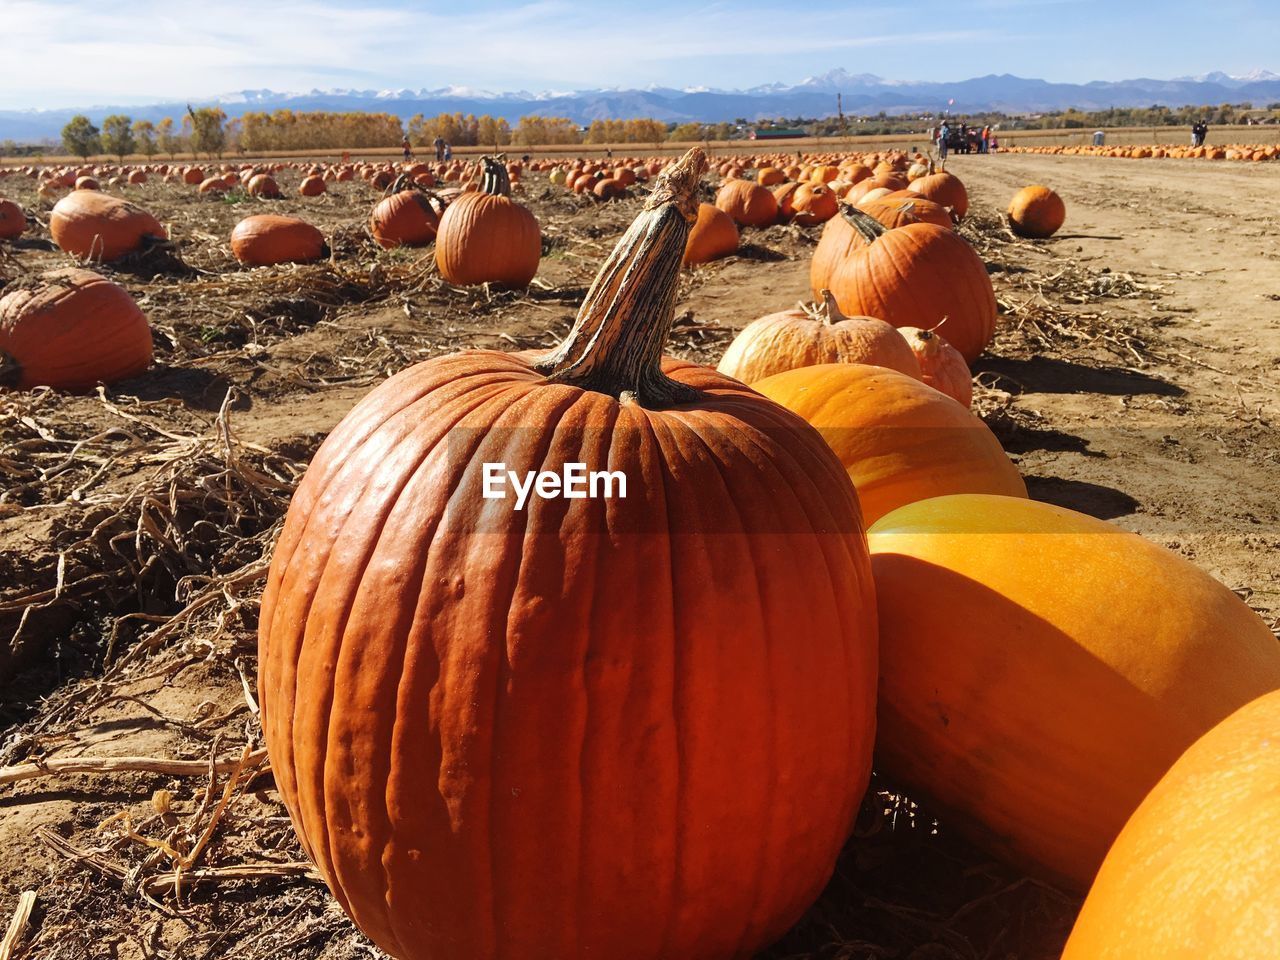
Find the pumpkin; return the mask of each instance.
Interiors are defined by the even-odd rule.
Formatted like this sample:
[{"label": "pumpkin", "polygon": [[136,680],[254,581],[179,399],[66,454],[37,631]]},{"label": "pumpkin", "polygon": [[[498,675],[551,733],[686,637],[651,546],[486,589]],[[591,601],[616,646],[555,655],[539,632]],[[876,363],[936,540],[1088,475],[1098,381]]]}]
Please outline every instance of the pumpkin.
[{"label": "pumpkin", "polygon": [[233,229],[230,242],[232,253],[239,262],[251,266],[312,262],[328,256],[329,252],[324,236],[318,228],[298,218],[269,214],[249,216],[241,221]]},{"label": "pumpkin", "polygon": [[210,177],[200,183],[197,189],[198,193],[204,195],[214,195],[223,193],[232,188],[227,180],[221,177]]},{"label": "pumpkin", "polygon": [[696,219],[689,232],[683,259],[685,265],[697,265],[735,253],[739,245],[739,233],[736,225],[730,216],[712,204],[699,203]]},{"label": "pumpkin", "polygon": [[804,183],[798,187],[791,199],[791,204],[794,221],[802,226],[813,226],[826,222],[837,213],[838,203],[835,193],[828,187],[823,184],[813,183]]},{"label": "pumpkin", "polygon": [[882,671],[876,768],[896,787],[913,792],[939,819],[998,855],[1070,889],[1086,889],[1115,837],[1150,789],[1192,741],[1246,702],[1280,686],[1280,645],[1260,618],[1227,588],[1173,552],[1101,520],[1045,503],[995,496],[949,496],[912,504],[878,520],[870,535],[881,622]]},{"label": "pumpkin", "polygon": [[[875,316],[897,326],[932,328],[947,319],[947,338],[970,364],[977,359],[994,335],[996,315],[995,295],[986,267],[968,243],[952,230],[932,223],[915,223],[889,230],[872,217],[847,205],[841,207],[841,216],[828,221],[811,265],[811,282],[815,295],[822,289],[831,289],[844,313]],[[842,219],[846,222],[834,232],[832,245],[825,250],[826,232]]]},{"label": "pumpkin", "polygon": [[967,214],[969,203],[966,189],[962,181],[953,174],[943,171],[926,175],[910,181],[908,189],[924,198],[951,209],[956,220],[963,219]]},{"label": "pumpkin", "polygon": [[951,216],[945,208],[931,201],[920,198],[906,200],[889,196],[870,201],[863,200],[857,204],[858,208],[874,218],[889,230],[912,223],[926,222],[949,228],[953,226]]},{"label": "pumpkin", "polygon": [[440,220],[440,215],[428,194],[421,190],[410,187],[397,190],[393,192],[378,203],[371,212],[369,229],[375,240],[384,248],[392,248],[403,245],[412,246],[423,246],[435,239]]},{"label": "pumpkin", "polygon": [[76,190],[55,203],[50,215],[49,228],[53,240],[64,252],[83,259],[111,262],[143,250],[155,242],[167,239],[165,228],[149,213],[132,203],[94,191]]},{"label": "pumpkin", "polygon": [[803,366],[753,382],[754,389],[793,411],[819,430],[844,466],[858,492],[864,518],[868,524],[906,504],[953,493],[983,493],[1025,498],[1025,483],[988,427],[961,404],[913,377],[885,367],[854,363]]},{"label": "pumpkin", "polygon": [[279,199],[282,195],[278,183],[271,175],[263,173],[251,175],[246,185],[246,191],[251,196],[264,199]]},{"label": "pumpkin", "polygon": [[463,193],[447,206],[440,220],[435,247],[436,263],[443,277],[451,283],[462,285],[494,283],[514,288],[526,287],[536,274],[541,256],[541,235],[538,222],[530,211],[510,198],[509,175],[501,158],[485,157],[481,190]]},{"label": "pumpkin", "polygon": [[81,176],[76,179],[74,185],[73,189],[80,190],[97,191],[102,188],[98,180],[91,176]]},{"label": "pumpkin", "polygon": [[1008,209],[1009,222],[1013,231],[1021,237],[1044,239],[1052,236],[1062,226],[1066,216],[1065,204],[1055,191],[1040,185],[1032,185],[1023,188],[1015,195]]},{"label": "pumpkin", "polygon": [[792,368],[832,363],[862,363],[890,368],[917,379],[921,377],[920,367],[905,339],[891,325],[870,317],[847,317],[841,314],[829,291],[823,291],[822,304],[766,315],[753,321],[740,331],[727,349],[717,368],[720,372],[749,384]]},{"label": "pumpkin", "polygon": [[778,205],[774,194],[767,188],[748,180],[735,179],[726,182],[717,193],[715,205],[728,214],[736,224],[757,227],[763,227],[772,224],[778,215]]},{"label": "pumpkin", "polygon": [[312,175],[304,178],[301,182],[299,188],[300,195],[307,197],[313,197],[323,195],[327,190],[327,184],[322,176]]},{"label": "pumpkin", "polygon": [[[373,941],[399,960],[607,957],[616,960],[743,957],[768,944],[803,912],[830,874],[868,780],[875,679],[874,606],[855,495],[819,435],[790,413],[704,366],[659,358],[673,318],[680,261],[705,157],[696,149],[666,170],[592,285],[566,341],[548,356],[471,350],[418,363],[376,387],[326,438],[292,500],[270,569],[259,627],[259,695],[272,770],[303,845],[346,912]],[[626,498],[484,499],[485,462],[524,474],[575,462],[627,476]]]},{"label": "pumpkin", "polygon": [[198,167],[187,167],[182,174],[182,182],[187,185],[197,185],[203,182],[206,178],[203,170]]},{"label": "pumpkin", "polygon": [[36,286],[13,289],[0,297],[0,385],[23,389],[45,386],[74,391],[88,390],[100,383],[109,383],[140,374],[152,361],[152,341],[148,321],[129,293],[122,287],[93,272],[81,269],[67,269],[43,275]]},{"label": "pumpkin", "polygon": [[782,183],[786,180],[786,176],[784,172],[774,167],[762,167],[757,174],[756,181],[760,186],[767,187],[771,187]]},{"label": "pumpkin", "polygon": [[20,237],[26,230],[26,216],[22,208],[16,202],[6,199],[0,198],[0,240],[11,240]]},{"label": "pumpkin", "polygon": [[1280,692],[1271,692],[1240,708],[1194,743],[1164,775],[1127,822],[1102,864],[1066,946],[1062,960],[1117,960],[1193,957],[1197,960],[1238,960],[1262,956],[1280,928],[1280,752],[1276,747],[1280,725]]},{"label": "pumpkin", "polygon": [[919,365],[922,381],[967,407],[972,406],[973,382],[969,368],[960,353],[935,330],[927,330],[911,327],[902,327],[897,330],[907,343]]}]

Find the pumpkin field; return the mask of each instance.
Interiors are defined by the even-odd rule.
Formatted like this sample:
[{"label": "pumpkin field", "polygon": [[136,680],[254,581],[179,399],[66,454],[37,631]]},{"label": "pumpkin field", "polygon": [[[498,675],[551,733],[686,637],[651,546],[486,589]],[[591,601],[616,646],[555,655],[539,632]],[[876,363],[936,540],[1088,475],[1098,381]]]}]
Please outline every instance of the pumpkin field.
[{"label": "pumpkin field", "polygon": [[[0,960],[461,960],[465,958],[1041,960],[1267,957],[1280,924],[1280,392],[1280,168],[1274,151],[1043,150],[932,159],[899,151],[779,153],[764,144],[754,155],[460,157],[447,162],[326,159],[0,167],[0,932]],[[480,493],[495,462],[538,486],[527,502]],[[570,464],[625,488],[571,499]]]}]

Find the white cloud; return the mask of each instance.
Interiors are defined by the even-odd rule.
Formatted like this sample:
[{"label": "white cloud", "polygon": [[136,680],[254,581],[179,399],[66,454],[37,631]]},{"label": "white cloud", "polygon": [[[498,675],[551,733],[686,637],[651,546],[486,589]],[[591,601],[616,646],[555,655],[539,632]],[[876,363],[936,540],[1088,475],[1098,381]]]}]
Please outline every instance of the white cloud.
[{"label": "white cloud", "polygon": [[0,107],[69,106],[181,99],[257,87],[302,91],[313,87],[412,88],[462,84],[493,89],[635,85],[666,81],[677,63],[702,61],[697,81],[717,85],[717,71],[731,60],[758,59],[759,81],[795,78],[772,76],[771,61],[787,56],[899,46],[910,50],[992,37],[988,32],[970,29],[924,33],[872,29],[891,20],[883,11],[861,9],[856,22],[869,31],[821,28],[819,20],[805,21],[817,29],[779,28],[726,2],[689,6],[645,24],[570,0],[535,0],[506,9],[444,14],[387,3],[372,7],[341,6],[325,0],[222,0],[212,3],[147,0],[130,4],[127,14],[96,2],[4,0],[0,16],[8,41],[0,69]]}]

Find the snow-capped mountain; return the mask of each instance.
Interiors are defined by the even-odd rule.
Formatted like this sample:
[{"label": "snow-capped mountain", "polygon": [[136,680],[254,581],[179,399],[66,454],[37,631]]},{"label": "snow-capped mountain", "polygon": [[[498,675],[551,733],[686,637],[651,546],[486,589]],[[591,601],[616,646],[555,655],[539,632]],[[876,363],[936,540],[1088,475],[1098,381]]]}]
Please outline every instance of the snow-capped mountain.
[{"label": "snow-capped mountain", "polygon": [[[673,122],[712,122],[801,116],[818,117],[834,115],[838,93],[846,115],[931,112],[947,108],[958,114],[983,110],[1023,113],[1075,108],[1086,110],[1120,107],[1251,102],[1259,107],[1280,100],[1280,74],[1260,68],[1239,76],[1220,72],[1169,80],[1141,79],[1070,84],[998,74],[951,82],[897,81],[838,68],[791,83],[775,82],[739,91],[703,85],[676,88],[654,85],[641,89],[600,89],[573,91],[495,91],[460,85],[431,88],[309,90],[305,92],[278,92],[265,89],[238,90],[190,102],[221,106],[232,118],[246,112],[278,109],[389,112],[405,119],[419,113],[459,112],[500,116],[514,123],[527,114],[564,116],[584,124],[596,119],[650,117]],[[184,98],[142,106],[101,106],[50,110],[0,111],[0,139],[33,142],[57,138],[63,125],[76,113],[85,113],[95,122],[114,112],[152,120],[183,115],[188,101]]]}]

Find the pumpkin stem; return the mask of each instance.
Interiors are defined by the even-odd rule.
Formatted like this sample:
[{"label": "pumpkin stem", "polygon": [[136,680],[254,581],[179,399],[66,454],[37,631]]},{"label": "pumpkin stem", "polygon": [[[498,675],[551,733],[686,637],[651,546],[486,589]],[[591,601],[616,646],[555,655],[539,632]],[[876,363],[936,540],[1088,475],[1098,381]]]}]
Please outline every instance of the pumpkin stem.
[{"label": "pumpkin stem", "polygon": [[822,299],[822,311],[823,321],[828,327],[846,320],[847,318],[841,311],[835,298],[831,291],[827,289],[823,289],[819,292]]},{"label": "pumpkin stem", "polygon": [[843,203],[840,206],[840,212],[842,216],[856,232],[860,234],[868,245],[874,242],[887,231],[886,227],[873,217],[851,204]]},{"label": "pumpkin stem", "polygon": [[688,233],[697,213],[699,181],[708,161],[701,148],[693,148],[678,162],[667,167],[659,177],[643,209],[614,248],[590,287],[568,336],[554,351],[535,362],[534,368],[546,375],[549,381],[571,384],[651,408],[697,400],[699,391],[668,378],[660,369],[664,346],[674,320],[678,278]]},{"label": "pumpkin stem", "polygon": [[481,186],[481,192],[491,195],[509,196],[511,192],[510,180],[505,161],[505,155],[482,156],[483,171]]}]

